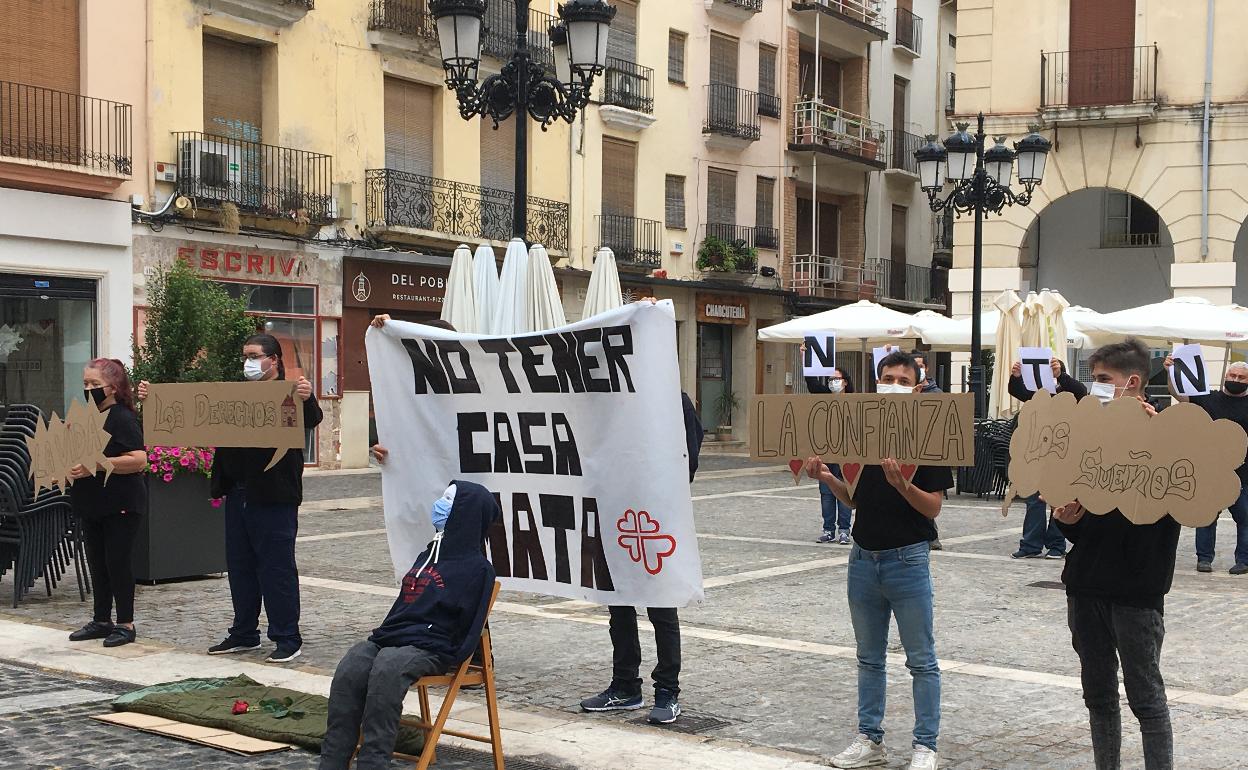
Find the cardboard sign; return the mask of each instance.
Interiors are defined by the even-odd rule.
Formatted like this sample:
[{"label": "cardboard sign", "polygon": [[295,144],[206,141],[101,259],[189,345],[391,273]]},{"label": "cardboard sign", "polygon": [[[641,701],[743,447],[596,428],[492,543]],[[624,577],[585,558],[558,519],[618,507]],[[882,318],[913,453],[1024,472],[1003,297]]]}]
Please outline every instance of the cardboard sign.
[{"label": "cardboard sign", "polygon": [[1210,394],[1209,384],[1200,344],[1176,345],[1172,353],[1172,365],[1169,371],[1169,376],[1176,393],[1187,397]]},{"label": "cardboard sign", "polygon": [[974,465],[973,394],[957,394],[907,394],[763,395],[751,399],[750,451],[752,461],[801,460],[815,455],[829,463],[839,463],[852,496],[863,465],[878,465],[883,458],[897,459],[907,480],[911,480],[918,465],[963,466]]},{"label": "cardboard sign", "polygon": [[871,373],[872,379],[877,379],[879,375],[879,366],[881,361],[889,354],[895,351],[900,350],[899,346],[892,344],[873,348],[873,368]]},{"label": "cardboard sign", "polygon": [[836,369],[835,358],[835,333],[828,332],[811,335],[807,335],[804,340],[805,348],[803,360],[803,376],[808,377],[824,377],[833,375]]},{"label": "cardboard sign", "polygon": [[1036,392],[1042,389],[1052,394],[1057,393],[1057,383],[1051,368],[1051,361],[1054,357],[1052,349],[1047,347],[1024,347],[1019,350],[1022,378],[1025,386],[1029,391]]},{"label": "cardboard sign", "polygon": [[150,385],[143,411],[144,437],[146,445],[210,447],[260,447],[277,449],[264,471],[270,469],[291,449],[302,449],[305,445],[303,405],[296,392],[296,382],[282,380],[265,382],[244,382],[166,383]]},{"label": "cardboard sign", "polygon": [[111,437],[103,427],[108,414],[82,401],[75,400],[70,403],[65,422],[54,412],[45,427],[41,420],[37,425],[35,436],[25,438],[31,457],[30,475],[36,485],[36,493],[57,484],[64,493],[74,481],[70,476],[70,469],[80,464],[95,473],[97,467],[105,470],[105,483],[111,475],[114,464],[102,454]]},{"label": "cardboard sign", "polygon": [[1199,527],[1212,523],[1222,509],[1236,501],[1242,486],[1235,469],[1243,463],[1248,437],[1238,424],[1224,419],[1214,421],[1197,405],[1178,403],[1151,417],[1136,399],[1120,398],[1103,405],[1093,397],[1077,402],[1070,392],[1053,397],[1041,392],[1023,406],[1010,446],[1010,480],[1013,490],[1023,498],[1038,491],[1050,506],[1060,506],[1076,500],[1092,514],[1105,514],[1117,509],[1134,524],[1151,524],[1168,514],[1186,526]]}]

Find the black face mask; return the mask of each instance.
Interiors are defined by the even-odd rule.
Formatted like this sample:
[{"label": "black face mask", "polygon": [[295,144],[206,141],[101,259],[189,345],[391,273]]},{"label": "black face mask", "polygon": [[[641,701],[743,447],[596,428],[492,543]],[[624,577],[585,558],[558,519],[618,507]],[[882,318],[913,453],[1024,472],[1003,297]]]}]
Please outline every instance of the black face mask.
[{"label": "black face mask", "polygon": [[1232,395],[1241,395],[1248,391],[1248,383],[1236,381],[1226,381],[1223,385],[1223,390]]},{"label": "black face mask", "polygon": [[93,401],[98,408],[107,398],[103,386],[91,389],[84,389],[84,398],[90,401]]}]

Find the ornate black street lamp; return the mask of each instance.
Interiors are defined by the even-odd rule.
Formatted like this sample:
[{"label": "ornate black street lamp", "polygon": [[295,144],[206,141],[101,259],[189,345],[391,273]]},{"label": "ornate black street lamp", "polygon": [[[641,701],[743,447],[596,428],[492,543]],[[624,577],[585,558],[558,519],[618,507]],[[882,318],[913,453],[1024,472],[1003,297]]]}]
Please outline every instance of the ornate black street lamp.
[{"label": "ornate black street lamp", "polygon": [[[933,212],[952,210],[958,216],[971,213],[975,215],[973,266],[971,360],[969,374],[971,390],[974,394],[976,419],[986,415],[981,345],[983,220],[985,214],[1000,214],[1007,205],[1029,205],[1034,188],[1041,183],[1051,142],[1037,133],[1039,126],[1030,127],[1031,133],[1015,144],[1014,151],[1005,146],[1005,136],[995,137],[995,145],[985,152],[984,114],[979,113],[975,136],[968,134],[969,123],[956,123],[957,131],[939,145],[934,135],[914,153],[919,169],[920,182]],[[1018,180],[1024,191],[1017,193],[1009,188],[1016,158],[1018,162]],[[954,184],[953,190],[941,198],[945,178]]]},{"label": "ornate black street lamp", "polygon": [[550,77],[533,58],[528,44],[529,0],[515,0],[516,49],[500,71],[477,83],[486,0],[430,0],[429,9],[436,22],[447,87],[456,93],[461,116],[467,120],[479,115],[492,118],[496,130],[500,122],[515,114],[515,185],[513,207],[513,236],[525,239],[527,212],[527,116],[537,121],[544,130],[558,118],[571,124],[577,112],[588,104],[594,78],[605,70],[608,28],[617,10],[602,0],[570,0],[557,8],[561,23],[549,28],[556,74]]}]

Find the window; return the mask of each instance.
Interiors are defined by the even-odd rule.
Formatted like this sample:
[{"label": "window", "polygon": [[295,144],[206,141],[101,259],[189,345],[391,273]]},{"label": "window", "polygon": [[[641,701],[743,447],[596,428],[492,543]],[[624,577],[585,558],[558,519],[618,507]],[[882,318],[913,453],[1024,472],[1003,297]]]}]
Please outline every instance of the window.
[{"label": "window", "polygon": [[637,5],[626,0],[614,0],[611,5],[616,9],[616,13],[611,22],[607,39],[607,56],[636,64],[637,58]]},{"label": "window", "polygon": [[637,158],[637,144],[608,137],[604,137],[602,147],[602,191],[601,214],[606,215],[631,217],[635,215],[635,185]]},{"label": "window", "polygon": [[799,54],[799,89],[802,99],[818,98],[823,104],[839,108],[841,104],[841,66],[839,62],[825,56],[819,61],[819,79],[821,83],[816,93],[815,78],[816,62],[814,53],[803,49]]},{"label": "window", "polygon": [[685,50],[686,34],[673,30],[669,30],[668,71],[668,78],[671,83],[685,84]]},{"label": "window", "polygon": [[738,39],[713,32],[710,37],[710,62],[709,83],[716,84],[738,86]]},{"label": "window", "polygon": [[712,168],[708,170],[707,199],[707,220],[709,224],[733,226],[736,222],[736,173],[731,171]]},{"label": "window", "polygon": [[[488,190],[496,197],[496,191],[514,192],[515,158],[516,153],[514,124],[509,121],[502,123],[496,130],[491,120],[480,120],[479,124],[480,128],[480,186]],[[510,237],[509,232],[501,240],[506,240]],[[510,232],[510,219],[506,227]],[[510,199],[506,203],[510,207]]]},{"label": "window", "polygon": [[957,39],[956,35],[952,34],[948,34],[948,43],[950,48],[956,49]]},{"label": "window", "polygon": [[758,93],[771,96],[776,95],[776,67],[777,49],[769,45],[759,44],[759,80]]},{"label": "window", "polygon": [[384,116],[385,168],[431,177],[434,165],[434,140],[435,88],[394,78],[386,77],[384,81]]},{"label": "window", "polygon": [[1150,247],[1159,245],[1160,220],[1156,211],[1144,201],[1128,193],[1110,190],[1105,192],[1104,205],[1104,221],[1101,248],[1130,247]]},{"label": "window", "polygon": [[263,73],[262,50],[258,47],[206,35],[203,39],[203,108],[205,133],[252,142],[262,142],[262,83]]},{"label": "window", "polygon": [[665,223],[668,228],[686,228],[685,207],[685,176],[665,175]]},{"label": "window", "polygon": [[775,179],[759,176],[756,181],[756,228],[774,228],[774,203]]}]

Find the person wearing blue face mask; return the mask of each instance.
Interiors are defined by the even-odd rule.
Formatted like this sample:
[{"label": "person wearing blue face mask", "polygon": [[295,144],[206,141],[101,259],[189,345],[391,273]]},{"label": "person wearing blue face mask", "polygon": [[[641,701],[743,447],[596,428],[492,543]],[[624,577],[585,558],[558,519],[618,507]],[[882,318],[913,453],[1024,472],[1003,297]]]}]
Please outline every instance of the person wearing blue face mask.
[{"label": "person wearing blue face mask", "polygon": [[346,770],[359,743],[356,770],[382,770],[390,767],[405,695],[413,684],[423,676],[444,672],[466,660],[477,649],[495,579],[495,570],[484,554],[484,544],[489,528],[502,513],[490,490],[472,482],[454,481],[431,506],[430,517],[436,531],[433,539],[405,576],[399,594],[383,623],[365,640],[354,645],[339,662],[331,684],[326,731],[318,770]]}]

